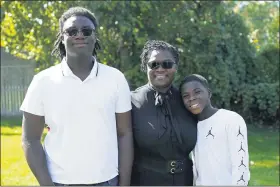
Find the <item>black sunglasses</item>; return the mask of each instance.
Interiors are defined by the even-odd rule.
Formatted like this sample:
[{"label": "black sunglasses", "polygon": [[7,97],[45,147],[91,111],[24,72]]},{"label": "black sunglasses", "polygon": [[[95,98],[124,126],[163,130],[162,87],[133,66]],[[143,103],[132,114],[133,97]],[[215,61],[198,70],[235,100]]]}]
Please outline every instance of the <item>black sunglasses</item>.
[{"label": "black sunglasses", "polygon": [[169,69],[173,68],[173,67],[176,63],[172,61],[165,61],[163,62],[155,62],[147,63],[147,64],[149,68],[155,70],[153,69],[158,69],[160,66],[164,69]]},{"label": "black sunglasses", "polygon": [[94,32],[95,30],[91,28],[83,28],[79,30],[80,29],[75,28],[71,28],[66,30],[62,33],[64,33],[71,37],[76,36],[77,36],[80,31],[83,35],[84,36],[91,36]]}]

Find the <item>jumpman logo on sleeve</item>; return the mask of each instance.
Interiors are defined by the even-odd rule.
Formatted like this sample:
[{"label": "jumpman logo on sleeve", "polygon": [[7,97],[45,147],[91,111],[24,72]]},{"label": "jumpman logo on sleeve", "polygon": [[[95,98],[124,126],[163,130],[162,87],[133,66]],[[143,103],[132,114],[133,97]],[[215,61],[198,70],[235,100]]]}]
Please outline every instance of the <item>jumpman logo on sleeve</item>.
[{"label": "jumpman logo on sleeve", "polygon": [[239,151],[238,152],[242,151],[245,152],[245,151],[242,146],[242,142],[241,141],[241,146]]},{"label": "jumpman logo on sleeve", "polygon": [[240,178],[237,182],[237,183],[241,181],[245,182],[244,177],[244,171],[242,175]]},{"label": "jumpman logo on sleeve", "polygon": [[208,132],[207,136],[206,136],[207,138],[210,134],[213,138],[214,140],[214,136],[211,131],[212,131],[212,126],[211,128]]},{"label": "jumpman logo on sleeve", "polygon": [[243,158],[242,156],[241,165],[240,163],[239,167],[244,166],[246,169],[246,164],[245,166]]},{"label": "jumpman logo on sleeve", "polygon": [[244,139],[244,136],[241,132],[241,127],[239,125],[239,130],[237,136],[237,138],[240,134]]}]

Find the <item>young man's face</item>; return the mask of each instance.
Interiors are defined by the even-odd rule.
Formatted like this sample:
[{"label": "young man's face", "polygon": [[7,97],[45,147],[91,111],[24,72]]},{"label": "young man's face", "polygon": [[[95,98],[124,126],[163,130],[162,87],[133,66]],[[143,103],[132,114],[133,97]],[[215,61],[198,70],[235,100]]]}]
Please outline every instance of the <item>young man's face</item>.
[{"label": "young man's face", "polygon": [[206,106],[210,104],[210,100],[211,94],[210,96],[210,91],[201,84],[200,82],[196,81],[191,81],[184,84],[183,85],[181,89],[181,95],[185,106],[191,113],[196,114],[200,114]]},{"label": "young man's face", "polygon": [[[151,51],[149,55],[150,55],[147,63],[147,73],[149,81],[153,86],[160,89],[167,88],[172,84],[176,70],[176,66],[175,60],[173,56],[169,51],[165,50],[154,50],[152,51]],[[160,65],[158,66],[155,65]]]},{"label": "young man's face", "polygon": [[95,27],[91,20],[86,17],[82,16],[72,16],[65,21],[63,27],[63,37],[62,41],[65,47],[67,54],[71,56],[87,55],[91,55],[93,51],[96,42]]}]

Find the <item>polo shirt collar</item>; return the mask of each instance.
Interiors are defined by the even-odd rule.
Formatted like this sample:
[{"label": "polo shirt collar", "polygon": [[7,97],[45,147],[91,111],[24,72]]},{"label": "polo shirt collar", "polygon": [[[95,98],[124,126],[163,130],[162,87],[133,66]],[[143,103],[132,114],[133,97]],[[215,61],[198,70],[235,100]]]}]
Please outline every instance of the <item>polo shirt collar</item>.
[{"label": "polo shirt collar", "polygon": [[[61,68],[63,77],[64,76],[69,76],[76,77],[68,65],[66,61],[66,58],[63,58],[61,62]],[[96,78],[98,71],[98,63],[95,57],[93,55],[92,57],[94,64],[93,68],[92,68],[91,72],[87,78],[87,79],[90,78]]]}]

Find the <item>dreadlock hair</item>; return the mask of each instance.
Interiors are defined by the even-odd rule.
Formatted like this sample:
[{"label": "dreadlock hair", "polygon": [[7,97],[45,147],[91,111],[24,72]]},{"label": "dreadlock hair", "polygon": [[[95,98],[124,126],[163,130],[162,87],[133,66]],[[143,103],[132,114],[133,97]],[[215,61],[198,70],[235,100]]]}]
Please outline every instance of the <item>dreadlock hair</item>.
[{"label": "dreadlock hair", "polygon": [[142,53],[140,56],[141,60],[141,70],[145,72],[147,71],[147,67],[146,65],[148,60],[148,56],[151,51],[156,50],[166,50],[170,52],[173,56],[176,64],[179,64],[179,53],[177,49],[175,47],[168,43],[163,41],[157,40],[150,40],[146,42],[143,48]]},{"label": "dreadlock hair", "polygon": [[[54,48],[51,54],[55,56],[60,57],[60,59],[63,59],[66,55],[66,50],[64,44],[63,45],[62,40],[63,30],[62,32],[64,22],[69,18],[73,16],[82,16],[86,17],[90,20],[91,20],[95,27],[95,30],[97,30],[98,25],[97,20],[94,14],[87,9],[86,9],[82,7],[74,7],[69,9],[65,12],[63,14],[60,18],[59,21],[59,31],[56,37],[57,37],[57,39],[54,44]],[[97,55],[97,50],[102,48],[100,46],[100,41],[97,37],[94,49],[92,54],[96,57]]]},{"label": "dreadlock hair", "polygon": [[202,84],[206,89],[210,90],[210,88],[207,79],[202,76],[198,74],[194,74],[187,76],[183,79],[181,83],[180,82],[179,90],[181,93],[182,86],[186,83],[193,81],[196,81]]}]

